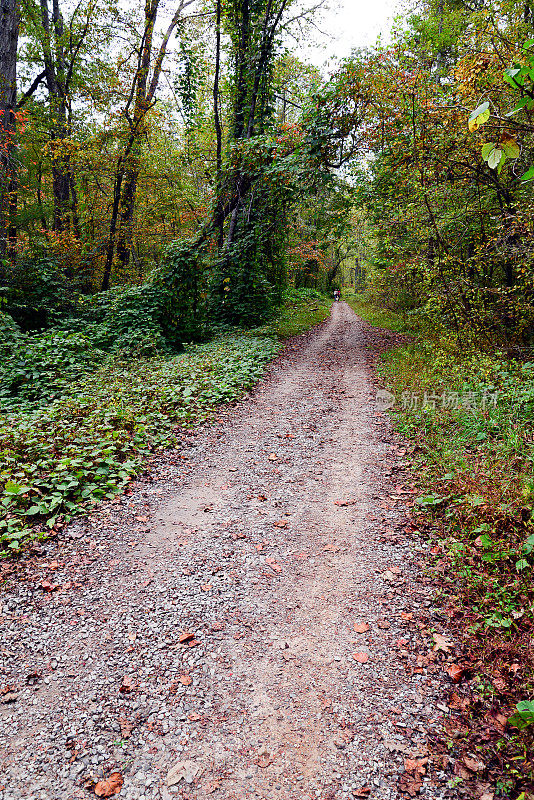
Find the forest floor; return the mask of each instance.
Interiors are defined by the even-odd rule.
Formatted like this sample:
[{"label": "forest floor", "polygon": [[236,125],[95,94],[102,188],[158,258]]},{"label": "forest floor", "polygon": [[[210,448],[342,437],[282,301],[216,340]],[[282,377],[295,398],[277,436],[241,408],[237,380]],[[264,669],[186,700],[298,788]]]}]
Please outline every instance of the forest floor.
[{"label": "forest floor", "polygon": [[328,322],[290,342],[259,386],[242,401],[224,409],[213,422],[184,435],[181,447],[154,459],[150,470],[121,497],[102,505],[87,519],[74,520],[60,537],[13,565],[1,598],[3,675],[0,711],[0,799],[57,800],[117,795],[132,800],[169,800],[174,797],[222,800],[329,800],[456,797],[445,771],[447,758],[434,750],[451,685],[446,673],[453,652],[430,578],[424,574],[426,544],[414,530],[409,511],[416,490],[406,475],[406,448],[376,404],[373,364],[378,353],[401,337],[362,322],[345,303],[337,303]]}]

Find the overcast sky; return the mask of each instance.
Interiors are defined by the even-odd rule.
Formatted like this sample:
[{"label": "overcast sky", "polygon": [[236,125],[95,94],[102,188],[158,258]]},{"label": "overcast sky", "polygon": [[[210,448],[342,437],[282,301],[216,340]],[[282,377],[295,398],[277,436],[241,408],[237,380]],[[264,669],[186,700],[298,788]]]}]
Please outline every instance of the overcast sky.
[{"label": "overcast sky", "polygon": [[395,15],[400,13],[401,0],[331,0],[331,9],[323,13],[323,19],[319,26],[327,35],[323,36],[316,31],[315,37],[316,41],[310,46],[304,47],[302,51],[305,60],[309,60],[318,66],[322,65],[330,58],[342,58],[349,54],[352,48],[373,45],[380,34],[387,43]]}]

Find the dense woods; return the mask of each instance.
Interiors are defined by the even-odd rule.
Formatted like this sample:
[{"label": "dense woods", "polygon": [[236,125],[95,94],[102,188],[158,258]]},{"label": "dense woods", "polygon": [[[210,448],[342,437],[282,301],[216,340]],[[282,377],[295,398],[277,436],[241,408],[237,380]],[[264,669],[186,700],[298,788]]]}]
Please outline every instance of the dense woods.
[{"label": "dense woods", "polygon": [[[114,0],[4,0],[0,10],[0,436],[3,516],[0,526],[1,554],[19,554],[29,541],[60,530],[72,516],[119,492],[155,451],[175,444],[177,427],[205,420],[218,404],[238,398],[279,350],[279,337],[300,332],[329,314],[328,294],[341,287],[360,314],[409,334],[410,342],[383,358],[381,374],[396,400],[397,425],[414,444],[422,493],[413,512],[421,529],[438,532],[438,567],[472,660],[481,671],[480,719],[493,702],[510,714],[518,700],[514,729],[531,731],[532,606],[534,411],[532,348],[534,344],[534,4],[527,0],[420,0],[397,22],[389,44],[355,50],[329,73],[299,59],[294,44],[312,31],[322,5],[285,0],[153,0],[125,7]],[[496,796],[529,798],[517,789],[533,777],[523,733],[498,746],[492,741],[490,778],[506,773]]]}]

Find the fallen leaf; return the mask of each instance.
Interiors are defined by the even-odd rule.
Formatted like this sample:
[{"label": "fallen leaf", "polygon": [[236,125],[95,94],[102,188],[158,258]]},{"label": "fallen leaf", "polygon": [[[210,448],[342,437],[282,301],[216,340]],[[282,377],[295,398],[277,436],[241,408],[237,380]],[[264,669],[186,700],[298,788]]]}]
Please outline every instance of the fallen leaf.
[{"label": "fallen leaf", "polygon": [[176,762],[166,775],[166,785],[169,787],[176,785],[182,780],[189,784],[191,784],[200,771],[200,766],[190,760]]},{"label": "fallen leaf", "polygon": [[288,525],[288,521],[286,520],[281,520],[273,523],[275,527],[282,528],[286,528]]},{"label": "fallen leaf", "polygon": [[368,623],[364,622],[360,623],[355,623],[353,624],[354,628],[354,631],[358,633],[364,633],[370,630],[370,627]]},{"label": "fallen leaf", "polygon": [[183,632],[179,637],[179,644],[183,644],[195,638],[195,634],[193,633],[187,632]]},{"label": "fallen leaf", "polygon": [[180,675],[179,680],[184,686],[189,686],[192,682],[192,678],[188,675]]},{"label": "fallen leaf", "polygon": [[132,691],[134,687],[134,682],[132,676],[125,675],[122,680],[121,686],[119,688],[120,693],[128,693]]},{"label": "fallen leaf", "polygon": [[355,661],[362,664],[368,662],[369,658],[368,654],[364,652],[357,652],[352,654]]},{"label": "fallen leaf", "polygon": [[447,669],[447,673],[453,682],[458,683],[461,681],[464,671],[460,666],[456,664],[451,664]]},{"label": "fallen leaf", "polygon": [[353,796],[357,798],[368,798],[371,792],[371,788],[365,786],[360,788],[355,791],[353,791]]},{"label": "fallen leaf", "polygon": [[277,455],[275,453],[272,453],[268,456],[268,460],[273,461],[277,460]]},{"label": "fallen leaf", "polygon": [[94,789],[95,793],[98,797],[103,797],[105,798],[113,796],[119,792],[123,784],[123,778],[121,774],[113,771],[107,779],[100,781],[96,784]]},{"label": "fallen leaf", "polygon": [[485,769],[485,765],[481,762],[473,758],[467,757],[463,759],[463,762],[468,769],[474,772],[480,772]]},{"label": "fallen leaf", "polygon": [[55,584],[51,583],[47,578],[40,583],[40,585],[43,590],[47,592],[51,592],[57,590],[61,588],[59,584]]},{"label": "fallen leaf", "polygon": [[446,653],[453,647],[452,643],[448,641],[445,637],[438,633],[434,633],[433,637],[435,644],[433,651],[442,651]]},{"label": "fallen leaf", "polygon": [[356,504],[357,503],[357,499],[351,499],[342,501],[340,500],[334,501],[334,504],[341,507],[344,507]]},{"label": "fallen leaf", "polygon": [[188,719],[193,722],[201,720],[201,716],[198,712],[194,711],[190,713],[189,712]]}]

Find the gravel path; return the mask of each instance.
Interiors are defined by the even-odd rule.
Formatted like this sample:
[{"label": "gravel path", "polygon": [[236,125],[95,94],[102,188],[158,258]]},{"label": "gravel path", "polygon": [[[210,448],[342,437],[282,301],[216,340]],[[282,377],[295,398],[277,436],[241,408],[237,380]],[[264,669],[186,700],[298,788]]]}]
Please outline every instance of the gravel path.
[{"label": "gravel path", "polygon": [[155,460],[152,470],[120,499],[99,508],[92,518],[71,524],[59,543],[47,542],[39,556],[24,560],[1,598],[2,658],[0,721],[0,800],[84,798],[121,786],[118,798],[168,800],[173,797],[224,800],[342,800],[354,798],[450,797],[444,775],[428,763],[427,733],[438,725],[444,678],[422,633],[432,622],[432,590],[417,572],[424,544],[410,533],[405,511],[413,492],[402,473],[403,449],[376,408],[368,355],[387,335],[361,322],[345,303],[338,303],[327,323],[290,345],[255,392],[204,429],[184,437],[183,448]]}]

